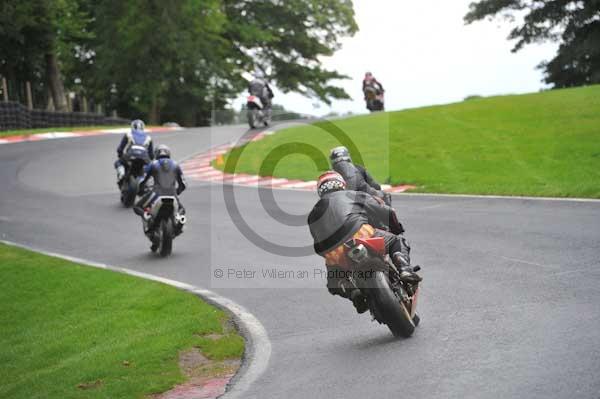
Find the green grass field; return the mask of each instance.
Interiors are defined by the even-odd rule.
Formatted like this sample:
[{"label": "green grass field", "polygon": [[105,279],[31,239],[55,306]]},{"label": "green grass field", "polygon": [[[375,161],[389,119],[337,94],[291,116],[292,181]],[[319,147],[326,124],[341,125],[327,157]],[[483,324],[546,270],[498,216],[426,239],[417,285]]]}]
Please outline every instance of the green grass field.
[{"label": "green grass field", "polygon": [[[556,90],[533,94],[490,97],[453,104],[362,116],[333,121],[335,128],[325,123],[290,128],[229,154],[224,165],[216,166],[233,173],[234,158],[238,161],[234,172],[313,180],[328,166],[324,161],[329,149],[341,144],[331,133],[337,129],[344,132],[360,153],[365,164],[379,181],[394,184],[412,184],[417,186],[416,192],[515,195],[600,198],[600,85],[583,88]],[[292,153],[305,151],[309,147],[317,147],[320,161],[316,164],[306,155]],[[353,158],[359,158],[354,150]]]},{"label": "green grass field", "polygon": [[113,272],[79,265],[59,259],[0,244],[0,398],[139,398],[152,393],[163,392],[186,379],[179,367],[179,353],[195,347],[215,363],[215,369],[205,368],[207,373],[218,373],[220,359],[240,359],[244,346],[243,338],[223,327],[229,318],[225,313],[205,303],[195,296],[165,285]]},{"label": "green grass field", "polygon": [[0,131],[0,137],[37,134],[51,132],[60,132],[81,131],[85,131],[103,129],[112,129],[129,127],[125,125],[100,125],[98,126],[89,126],[67,127],[54,127],[50,128],[28,129],[20,129],[12,130]]}]

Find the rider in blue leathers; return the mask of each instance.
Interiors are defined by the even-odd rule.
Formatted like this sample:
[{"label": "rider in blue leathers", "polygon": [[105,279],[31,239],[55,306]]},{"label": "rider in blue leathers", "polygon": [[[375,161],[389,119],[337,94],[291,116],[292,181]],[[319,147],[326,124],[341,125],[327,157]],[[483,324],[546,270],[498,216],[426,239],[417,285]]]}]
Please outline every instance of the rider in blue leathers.
[{"label": "rider in blue leathers", "polygon": [[[186,184],[181,167],[174,161],[170,159],[171,155],[170,149],[165,145],[158,145],[156,151],[155,160],[146,166],[144,170],[145,174],[140,183],[140,192],[144,193],[133,209],[136,214],[142,217],[146,221],[150,221],[150,215],[147,211],[160,196],[176,196],[179,205],[178,214],[185,215],[185,209],[178,197],[186,188]],[[154,226],[148,223],[145,228],[145,232],[150,238]],[[145,185],[151,177],[154,183],[152,189],[146,189]],[[177,234],[181,233],[182,225],[177,225]],[[153,242],[151,249],[155,251],[158,245]]]},{"label": "rider in blue leathers", "polygon": [[121,181],[126,174],[127,163],[124,158],[130,148],[134,146],[142,147],[146,149],[150,160],[154,159],[154,151],[151,137],[145,132],[145,126],[143,121],[138,119],[131,122],[131,130],[123,136],[117,150],[118,160],[114,162],[114,166],[117,171],[117,181],[119,185]]},{"label": "rider in blue leathers", "polygon": [[[171,153],[169,148],[165,145],[160,144],[156,150],[156,159],[144,168],[145,175],[140,183],[140,192],[145,192],[134,208],[134,212],[140,216],[144,216],[144,209],[150,207],[157,197],[162,195],[173,196],[178,196],[187,188],[181,167],[176,162],[171,159]],[[145,186],[147,182],[152,176],[154,183],[152,190],[146,190]],[[179,199],[179,213],[184,214],[185,210]]]}]

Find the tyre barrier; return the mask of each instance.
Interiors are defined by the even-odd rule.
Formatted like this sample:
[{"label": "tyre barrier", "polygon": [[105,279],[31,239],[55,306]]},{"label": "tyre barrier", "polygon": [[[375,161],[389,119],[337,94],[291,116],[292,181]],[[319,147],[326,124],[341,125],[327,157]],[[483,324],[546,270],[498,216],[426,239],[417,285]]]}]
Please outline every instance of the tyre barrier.
[{"label": "tyre barrier", "polygon": [[127,125],[129,121],[123,118],[119,118],[107,117],[103,115],[94,113],[72,112],[58,112],[35,109],[31,110],[19,103],[15,102],[0,102],[0,130],[55,127],[76,126],[113,125]]}]

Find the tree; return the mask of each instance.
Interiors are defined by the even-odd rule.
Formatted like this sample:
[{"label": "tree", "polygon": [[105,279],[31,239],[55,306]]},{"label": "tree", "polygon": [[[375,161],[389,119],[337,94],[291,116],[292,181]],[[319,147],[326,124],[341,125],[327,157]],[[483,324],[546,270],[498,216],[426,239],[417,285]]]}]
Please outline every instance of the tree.
[{"label": "tree", "polygon": [[237,60],[238,65],[248,71],[260,69],[276,82],[277,87],[285,92],[296,91],[311,97],[316,97],[329,104],[333,98],[341,99],[350,98],[343,89],[331,84],[332,80],[348,78],[336,72],[323,69],[319,57],[332,55],[340,46],[340,38],[353,35],[358,29],[354,17],[354,12],[351,0],[296,0],[253,2],[234,0],[225,0],[224,4],[228,22],[224,38],[229,42],[233,58]]},{"label": "tree", "polygon": [[36,14],[39,14],[39,5],[32,2],[24,2],[17,0],[7,0],[0,3],[0,74],[7,78],[9,86],[9,92],[13,98],[20,98],[20,88],[25,81],[32,80],[37,76],[44,76],[44,60],[42,55],[44,51],[44,44],[42,40],[43,28]]},{"label": "tree", "polygon": [[357,31],[351,0],[297,0],[275,1],[213,0],[45,0],[3,0],[0,4],[0,74],[9,69],[35,80],[44,77],[45,86],[50,88],[56,104],[62,107],[64,99],[61,74],[67,90],[80,92],[109,111],[115,110],[122,116],[147,118],[153,123],[169,120],[188,125],[209,124],[212,110],[227,108],[229,102],[247,87],[247,73],[262,69],[272,82],[285,92],[296,91],[329,103],[333,98],[349,98],[346,92],[334,83],[345,76],[322,67],[320,57],[332,55],[340,46],[341,38]]},{"label": "tree", "polygon": [[500,15],[513,22],[523,14],[523,21],[511,31],[508,38],[517,41],[512,51],[517,52],[527,44],[549,40],[561,43],[557,54],[552,60],[539,64],[545,73],[545,82],[551,84],[558,88],[600,83],[600,0],[482,0],[470,4],[470,11],[464,16],[467,24],[487,18],[491,19]]},{"label": "tree", "polygon": [[66,102],[60,62],[61,52],[73,46],[81,38],[86,37],[87,33],[83,30],[86,20],[85,16],[80,12],[77,0],[51,0],[39,1],[3,0],[0,11],[0,71],[9,77],[13,82],[42,79],[49,90],[57,110],[66,110]]}]

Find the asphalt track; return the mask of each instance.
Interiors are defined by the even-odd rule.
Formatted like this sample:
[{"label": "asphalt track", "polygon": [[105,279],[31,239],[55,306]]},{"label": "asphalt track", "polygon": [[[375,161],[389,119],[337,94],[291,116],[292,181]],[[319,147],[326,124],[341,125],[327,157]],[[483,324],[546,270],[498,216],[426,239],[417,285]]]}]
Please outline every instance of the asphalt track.
[{"label": "asphalt track", "polygon": [[[190,216],[186,232],[174,242],[174,255],[164,260],[151,256],[137,216],[119,206],[112,166],[117,136],[103,136],[0,145],[0,237],[46,250],[128,268],[204,287],[234,300],[253,313],[265,326],[273,347],[268,368],[244,396],[250,398],[374,398],[600,398],[600,202],[545,201],[398,195],[393,198],[413,247],[413,260],[423,266],[424,283],[419,308],[423,322],[411,339],[394,339],[386,328],[371,322],[367,315],[357,315],[348,301],[329,295],[315,274],[322,262],[317,255],[290,257],[274,254],[250,242],[237,228],[242,216],[254,232],[281,245],[302,246],[310,244],[307,227],[283,225],[265,212],[254,188],[235,188],[240,215],[231,216],[224,205],[222,185],[194,183],[182,197]],[[154,135],[156,141],[170,146],[178,160],[239,137],[244,127],[212,128]],[[306,215],[317,198],[313,192],[276,191],[277,205],[290,214]],[[304,278],[214,278],[215,270],[262,272],[273,268],[307,272]],[[272,203],[265,205],[271,213],[279,212]]]}]

